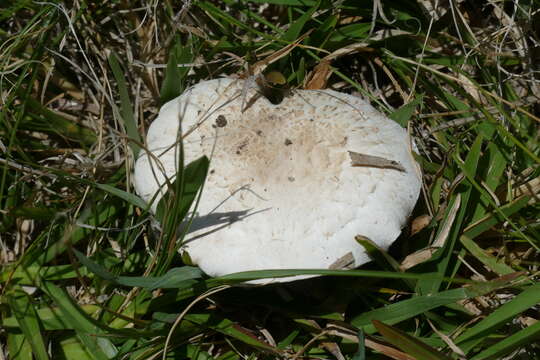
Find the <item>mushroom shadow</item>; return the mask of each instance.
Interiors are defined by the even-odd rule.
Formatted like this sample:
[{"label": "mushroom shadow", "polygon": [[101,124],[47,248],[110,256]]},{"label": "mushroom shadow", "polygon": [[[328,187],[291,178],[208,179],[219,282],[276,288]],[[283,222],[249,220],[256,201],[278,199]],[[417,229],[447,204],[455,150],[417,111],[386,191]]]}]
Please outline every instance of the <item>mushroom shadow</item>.
[{"label": "mushroom shadow", "polygon": [[[270,210],[271,207],[255,211],[252,209],[222,212],[216,212],[219,208],[239,192],[246,191],[263,200],[263,198],[252,190],[251,190],[249,185],[243,185],[236,190],[214,208],[207,214],[202,216],[195,214],[195,215],[185,235],[207,228],[212,228],[205,232],[184,240],[184,245],[195,240],[216,232],[244,219],[251,216]],[[181,226],[184,227],[188,225],[188,221],[183,221]]]},{"label": "mushroom shadow", "polygon": [[[256,211],[250,213],[251,209],[239,211],[219,212],[214,212],[201,216],[195,216],[186,234],[187,235],[206,228],[211,228],[211,229],[183,241],[186,244],[216,232],[229,226],[235,223],[243,220],[250,216],[252,216],[269,210],[272,208],[266,208]],[[185,222],[181,225],[186,226],[188,222]]]}]

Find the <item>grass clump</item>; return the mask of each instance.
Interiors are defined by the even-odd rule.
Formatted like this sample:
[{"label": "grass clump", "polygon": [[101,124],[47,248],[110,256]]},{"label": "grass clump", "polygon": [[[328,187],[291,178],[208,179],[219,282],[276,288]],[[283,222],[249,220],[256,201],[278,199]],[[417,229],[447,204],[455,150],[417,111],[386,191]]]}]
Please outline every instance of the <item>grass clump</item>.
[{"label": "grass clump", "polygon": [[[17,1],[0,9],[0,312],[0,357],[14,359],[241,359],[253,358],[320,359],[539,359],[540,320],[539,253],[540,132],[539,79],[540,14],[538,1],[354,1],[273,0],[269,1],[192,1],[180,3],[31,2]],[[143,202],[132,192],[131,175],[136,154],[144,147],[144,133],[161,105],[200,80],[248,72],[253,65],[297,42],[292,50],[267,66],[265,73],[279,72],[290,88],[331,88],[367,97],[379,109],[408,129],[416,141],[424,174],[423,194],[412,217],[412,224],[388,253],[370,247],[375,262],[361,269],[349,271],[318,271],[328,276],[283,287],[243,288],[230,286],[249,279],[311,272],[287,270],[245,273],[210,279],[194,267],[186,266],[177,253],[178,238],[174,225],[157,232]],[[177,197],[202,184],[205,171],[187,172],[176,188]],[[174,221],[184,218],[195,196],[188,202],[176,201],[166,210]]]}]

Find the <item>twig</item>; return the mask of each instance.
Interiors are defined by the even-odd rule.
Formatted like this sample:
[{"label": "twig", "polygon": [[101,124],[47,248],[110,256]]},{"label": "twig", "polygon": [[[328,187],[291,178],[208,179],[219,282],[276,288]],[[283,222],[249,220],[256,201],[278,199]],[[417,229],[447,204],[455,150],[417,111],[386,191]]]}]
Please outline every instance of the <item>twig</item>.
[{"label": "twig", "polygon": [[31,168],[31,167],[19,164],[13,161],[0,158],[0,164],[4,164],[10,167],[21,171],[32,175],[45,176],[52,176],[54,177],[55,175],[38,170]]}]

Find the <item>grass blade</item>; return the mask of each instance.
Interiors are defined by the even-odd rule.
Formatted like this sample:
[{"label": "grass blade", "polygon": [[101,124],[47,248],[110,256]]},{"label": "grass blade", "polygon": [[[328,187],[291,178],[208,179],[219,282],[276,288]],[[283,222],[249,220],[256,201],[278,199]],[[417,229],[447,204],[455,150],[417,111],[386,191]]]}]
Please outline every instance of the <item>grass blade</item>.
[{"label": "grass blade", "polygon": [[307,11],[301,16],[292,23],[281,39],[287,43],[291,43],[298,39],[306,23],[312,18],[313,14],[318,8],[320,4],[320,0],[315,4]]},{"label": "grass blade", "polygon": [[458,301],[474,297],[488,293],[502,286],[500,281],[496,280],[491,282],[482,284],[478,283],[471,286],[448,290],[433,294],[418,296],[366,312],[352,319],[351,324],[359,328],[362,327],[366,333],[372,333],[375,329],[370,325],[372,320],[376,320],[383,321],[387,324],[392,325],[422,314],[437,307],[456,303]]},{"label": "grass blade", "polygon": [[415,112],[417,107],[422,104],[424,99],[423,95],[418,95],[415,99],[399,108],[389,115],[389,117],[401,125],[401,126],[406,128],[409,121]]},{"label": "grass blade", "polygon": [[[52,244],[44,251],[40,249],[36,249],[36,258],[29,256],[26,257],[29,263],[33,263],[34,261],[39,264],[45,264],[47,263],[66,251],[68,247],[66,239],[69,239],[69,244],[74,245],[83,239],[88,236],[88,229],[69,224],[65,231],[64,238],[58,240]],[[88,226],[99,226],[116,214],[117,210],[114,206],[104,206],[94,210],[96,211],[93,215],[91,209],[84,209],[78,220],[82,223],[86,222]]]},{"label": "grass blade", "polygon": [[494,257],[488,254],[479,246],[472,240],[466,236],[461,236],[460,239],[461,242],[464,246],[475,258],[479,260],[485,265],[492,271],[500,275],[504,275],[513,273],[514,271],[512,268],[502,262],[498,262]]},{"label": "grass blade", "polygon": [[456,344],[466,353],[470,352],[474,346],[485,339],[487,335],[493,332],[508,322],[515,316],[528,309],[540,303],[540,283],[529,287],[510,301],[501,306],[494,311],[487,317],[477,324],[463,333],[461,336],[456,339]]},{"label": "grass blade", "polygon": [[273,353],[278,354],[282,352],[278,349],[273,347],[259,340],[255,337],[247,334],[239,329],[233,322],[228,319],[205,313],[206,314],[187,314],[185,317],[186,320],[205,327],[208,327],[225,335],[252,346],[264,349]]},{"label": "grass blade", "polygon": [[9,351],[10,356],[10,360],[33,360],[32,349],[25,335],[21,334],[15,334],[10,331],[7,335],[7,348]]},{"label": "grass blade", "polygon": [[20,326],[22,332],[25,336],[32,349],[34,356],[39,360],[44,360],[49,359],[38,318],[35,310],[26,293],[16,295],[8,295],[8,303]]},{"label": "grass blade", "polygon": [[52,133],[57,135],[70,141],[77,141],[86,146],[90,146],[96,142],[97,138],[94,131],[79,124],[65,117],[60,114],[45,107],[35,99],[28,97],[26,100],[28,108],[28,113],[31,117],[24,120],[21,124],[21,128]]},{"label": "grass blade", "polygon": [[315,0],[248,0],[248,2],[256,3],[261,4],[272,4],[279,5],[298,6],[313,6],[318,2]]},{"label": "grass blade", "polygon": [[93,360],[93,358],[84,347],[76,336],[72,336],[62,340],[60,343],[65,359],[89,360]]},{"label": "grass blade", "polygon": [[373,320],[373,325],[384,338],[395,346],[399,347],[401,350],[419,360],[451,360],[451,358],[441,353],[424,343],[396,328],[387,325],[377,320]]},{"label": "grass blade", "polygon": [[508,217],[515,213],[527,205],[530,198],[529,196],[522,196],[509,203],[502,206],[497,211],[493,211],[493,212],[478,220],[474,223],[469,225],[464,231],[464,236],[473,239],[502,222],[505,221],[505,216]]},{"label": "grass blade", "polygon": [[138,196],[132,193],[129,193],[125,191],[108,184],[101,184],[97,183],[94,185],[98,188],[107,192],[124,200],[132,205],[136,206],[144,210],[148,209],[148,204]]},{"label": "grass blade", "polygon": [[537,343],[540,336],[540,321],[539,321],[505,338],[470,359],[473,360],[493,360],[500,359],[514,350],[524,345]]},{"label": "grass blade", "polygon": [[91,271],[100,277],[106,280],[122,286],[145,288],[151,290],[159,288],[175,288],[184,287],[186,283],[188,284],[192,284],[194,279],[198,279],[202,277],[202,273],[199,268],[186,266],[171,269],[164,275],[156,277],[140,277],[118,276],[112,274],[103,267],[94,262],[78,251],[74,249],[72,250],[81,263],[87,267]]},{"label": "grass blade", "polygon": [[197,54],[194,48],[193,41],[188,41],[188,43],[185,47],[178,39],[176,43],[170,52],[167,66],[160,93],[160,103],[163,104],[179,96],[184,90],[186,77],[190,69],[189,66],[179,67],[180,64],[189,64],[193,62]]},{"label": "grass blade", "polygon": [[353,356],[352,360],[366,360],[365,338],[364,334],[362,330],[358,330],[358,348],[357,352]]},{"label": "grass blade", "polygon": [[125,128],[128,138],[134,141],[129,141],[129,145],[133,152],[135,158],[136,158],[140,150],[141,139],[138,131],[138,127],[136,123],[135,117],[126,82],[124,77],[124,73],[120,66],[120,65],[114,52],[111,52],[109,59],[109,64],[113,72],[115,78],[117,82],[121,105],[120,112],[121,118]]},{"label": "grass blade", "polygon": [[107,338],[98,335],[104,332],[100,326],[78,307],[64,290],[59,288],[50,282],[44,282],[42,288],[54,301],[59,308],[62,315],[69,327],[75,330],[79,339],[89,352],[93,354],[96,359],[101,360],[111,359],[118,353],[113,343]]}]

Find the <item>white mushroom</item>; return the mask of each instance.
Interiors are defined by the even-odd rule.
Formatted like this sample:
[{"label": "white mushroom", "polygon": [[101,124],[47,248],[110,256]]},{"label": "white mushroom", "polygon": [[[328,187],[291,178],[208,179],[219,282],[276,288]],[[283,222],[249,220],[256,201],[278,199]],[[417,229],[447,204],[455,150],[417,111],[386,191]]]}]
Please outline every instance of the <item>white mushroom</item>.
[{"label": "white mushroom", "polygon": [[[164,192],[165,177],[173,180],[177,171],[176,147],[181,120],[186,164],[205,154],[211,158],[210,169],[194,222],[182,248],[203,271],[213,277],[241,271],[268,269],[334,268],[339,261],[349,257],[354,267],[370,261],[362,246],[355,241],[356,234],[368,237],[386,250],[398,236],[418,198],[421,182],[420,173],[410,151],[410,141],[406,131],[360,98],[330,90],[295,90],[278,105],[271,103],[254,89],[243,91],[244,81],[225,78],[200,82],[163,106],[157,118],[151,125],[146,139],[148,150],[153,153],[153,159],[143,152],[135,165],[135,189],[145,201],[150,201],[159,190],[153,209]],[[259,281],[290,281],[300,277]]]}]

